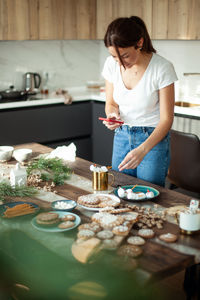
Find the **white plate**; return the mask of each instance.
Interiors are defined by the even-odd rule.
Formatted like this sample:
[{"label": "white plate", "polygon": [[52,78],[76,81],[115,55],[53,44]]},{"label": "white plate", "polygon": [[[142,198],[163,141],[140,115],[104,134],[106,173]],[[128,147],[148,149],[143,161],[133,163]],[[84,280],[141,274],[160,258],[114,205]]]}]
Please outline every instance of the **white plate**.
[{"label": "white plate", "polygon": [[[97,197],[100,196],[105,196],[110,198],[110,199],[115,201],[115,202],[120,204],[120,200],[117,196],[109,194],[105,194],[101,193],[103,194],[93,194],[97,196]],[[77,205],[87,210],[94,211],[98,211],[102,209],[103,208],[95,207],[89,207],[82,205],[81,205],[77,203]]]},{"label": "white plate", "polygon": [[58,211],[50,211],[58,214],[60,218],[65,216],[69,214],[72,215],[74,215],[76,218],[74,222],[74,226],[69,228],[62,229],[58,227],[58,224],[53,225],[48,227],[49,226],[44,226],[37,223],[36,221],[36,217],[33,218],[31,222],[33,226],[34,227],[39,230],[41,231],[50,232],[61,232],[71,230],[78,226],[80,224],[81,220],[79,216],[70,212]]}]

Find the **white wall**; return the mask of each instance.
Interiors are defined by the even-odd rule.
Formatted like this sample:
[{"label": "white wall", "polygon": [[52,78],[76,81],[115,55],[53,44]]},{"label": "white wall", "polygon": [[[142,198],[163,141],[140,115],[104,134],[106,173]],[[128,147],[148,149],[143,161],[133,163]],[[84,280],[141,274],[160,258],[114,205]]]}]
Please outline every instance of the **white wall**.
[{"label": "white wall", "polygon": [[[80,86],[85,85],[87,80],[97,80],[101,78],[101,72],[105,59],[108,55],[108,52],[104,45],[103,41],[82,41],[71,40],[69,41],[14,41],[0,42],[0,89],[6,89],[10,85],[14,85],[18,88],[23,88],[23,74],[29,71],[38,72],[42,75],[44,71],[49,72],[50,77],[49,84],[52,89],[57,88],[62,88],[74,86]],[[156,49],[158,54],[162,55],[173,63],[179,79],[183,80],[183,73],[194,72],[200,72],[200,60],[199,56],[200,50],[200,41],[188,41],[154,40],[153,44]]]}]

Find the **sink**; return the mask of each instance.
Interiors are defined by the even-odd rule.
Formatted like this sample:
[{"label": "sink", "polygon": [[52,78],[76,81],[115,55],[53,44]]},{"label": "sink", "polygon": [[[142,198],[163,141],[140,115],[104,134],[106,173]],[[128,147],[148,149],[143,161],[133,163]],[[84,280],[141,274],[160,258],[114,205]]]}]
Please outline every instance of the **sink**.
[{"label": "sink", "polygon": [[198,104],[188,102],[182,101],[177,101],[179,102],[175,102],[175,106],[184,107],[189,107],[187,108],[192,107],[196,107],[200,106],[200,103]]}]

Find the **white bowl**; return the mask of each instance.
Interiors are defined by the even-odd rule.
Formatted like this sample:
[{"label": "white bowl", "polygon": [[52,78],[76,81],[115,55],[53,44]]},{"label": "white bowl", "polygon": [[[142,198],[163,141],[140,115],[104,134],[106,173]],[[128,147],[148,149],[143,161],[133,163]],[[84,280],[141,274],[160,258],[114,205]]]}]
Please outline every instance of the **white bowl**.
[{"label": "white bowl", "polygon": [[14,150],[13,155],[13,156],[18,162],[22,162],[27,160],[31,158],[32,154],[32,150],[30,149],[25,148],[23,149],[18,149]]},{"label": "white bowl", "polygon": [[0,161],[9,161],[11,158],[13,153],[14,147],[10,146],[0,146]]}]

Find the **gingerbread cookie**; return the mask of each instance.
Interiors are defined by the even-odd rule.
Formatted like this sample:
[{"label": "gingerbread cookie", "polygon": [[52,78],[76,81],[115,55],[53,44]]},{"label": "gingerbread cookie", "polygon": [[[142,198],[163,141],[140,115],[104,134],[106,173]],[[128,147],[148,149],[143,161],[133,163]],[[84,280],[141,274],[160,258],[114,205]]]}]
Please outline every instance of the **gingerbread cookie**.
[{"label": "gingerbread cookie", "polygon": [[144,229],[140,229],[138,232],[138,235],[144,238],[153,238],[155,234],[153,230],[151,229],[146,229],[148,228]]},{"label": "gingerbread cookie", "polygon": [[120,247],[117,252],[118,255],[123,256],[137,257],[141,255],[143,251],[139,246],[131,245],[124,245]]},{"label": "gingerbread cookie", "polygon": [[127,240],[128,243],[132,245],[137,245],[138,246],[146,244],[145,243],[145,241],[142,237],[138,236],[130,236]]},{"label": "gingerbread cookie", "polygon": [[159,236],[159,239],[166,242],[171,243],[175,242],[177,239],[177,235],[170,233],[165,233],[167,234],[163,234]]}]

